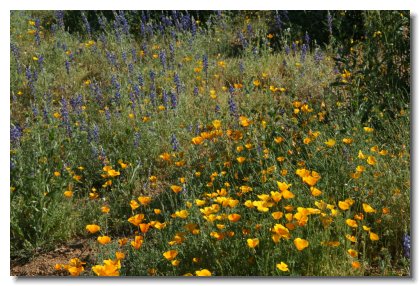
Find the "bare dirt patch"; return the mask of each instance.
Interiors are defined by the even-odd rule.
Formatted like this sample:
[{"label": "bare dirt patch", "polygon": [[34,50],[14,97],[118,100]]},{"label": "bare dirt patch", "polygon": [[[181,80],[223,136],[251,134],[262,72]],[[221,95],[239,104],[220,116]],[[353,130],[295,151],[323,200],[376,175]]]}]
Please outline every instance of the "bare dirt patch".
[{"label": "bare dirt patch", "polygon": [[20,263],[15,261],[11,261],[11,276],[68,276],[68,271],[58,271],[53,267],[57,264],[68,264],[70,259],[74,258],[78,258],[82,261],[91,264],[93,257],[93,252],[88,239],[79,239],[77,240],[65,245],[61,245],[52,251],[38,254],[31,261],[24,263]]}]

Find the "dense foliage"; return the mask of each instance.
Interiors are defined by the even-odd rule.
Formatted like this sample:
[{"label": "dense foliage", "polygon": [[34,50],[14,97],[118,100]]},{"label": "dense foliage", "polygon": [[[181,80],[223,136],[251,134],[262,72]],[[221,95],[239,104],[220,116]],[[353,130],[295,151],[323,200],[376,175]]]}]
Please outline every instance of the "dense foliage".
[{"label": "dense foliage", "polygon": [[95,251],[94,256],[76,258],[55,266],[58,274],[83,275],[307,275],[321,276],[372,275],[410,275],[410,20],[408,11],[65,11],[11,11],[10,167],[11,177],[11,254],[13,260],[29,260],[42,250],[47,251],[74,238],[87,237]]}]

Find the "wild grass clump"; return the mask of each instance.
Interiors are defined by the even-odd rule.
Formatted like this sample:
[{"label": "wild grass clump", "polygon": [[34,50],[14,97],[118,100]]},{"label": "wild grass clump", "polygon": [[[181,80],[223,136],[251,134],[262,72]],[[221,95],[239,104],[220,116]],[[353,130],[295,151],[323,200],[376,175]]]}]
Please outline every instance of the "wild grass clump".
[{"label": "wild grass clump", "polygon": [[[393,39],[384,36],[393,30],[386,18],[401,17],[398,28],[403,38],[409,35],[408,14],[404,12],[364,12],[366,37],[348,40],[354,43],[346,54],[329,26],[338,21],[341,14],[326,14],[328,41],[323,47],[301,30],[302,22],[288,23],[290,29],[273,28],[270,23],[279,23],[279,17],[286,21],[287,13],[252,12],[248,13],[150,12],[49,12],[12,11],[11,17],[11,254],[13,259],[29,259],[42,249],[48,250],[75,237],[90,238],[94,251],[93,264],[74,258],[67,264],[56,264],[56,270],[67,270],[70,275],[177,276],[181,275],[254,276],[330,276],[409,275],[410,193],[410,124],[409,89],[405,88],[408,69],[406,46],[387,47]],[[390,67],[400,66],[399,72],[374,67],[375,60]],[[389,92],[395,95],[392,102],[381,97]],[[366,70],[377,70],[367,77]],[[67,25],[74,22],[70,33]]]}]

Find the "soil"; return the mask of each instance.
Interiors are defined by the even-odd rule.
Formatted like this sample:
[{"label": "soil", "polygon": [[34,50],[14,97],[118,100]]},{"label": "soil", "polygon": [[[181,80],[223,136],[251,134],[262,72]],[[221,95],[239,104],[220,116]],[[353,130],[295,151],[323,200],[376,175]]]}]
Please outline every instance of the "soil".
[{"label": "soil", "polygon": [[11,276],[66,276],[70,274],[65,270],[55,270],[54,266],[57,264],[68,264],[71,258],[78,258],[82,261],[90,264],[93,257],[93,252],[88,239],[79,239],[65,245],[61,245],[52,251],[40,253],[28,262],[23,263],[11,260]]}]

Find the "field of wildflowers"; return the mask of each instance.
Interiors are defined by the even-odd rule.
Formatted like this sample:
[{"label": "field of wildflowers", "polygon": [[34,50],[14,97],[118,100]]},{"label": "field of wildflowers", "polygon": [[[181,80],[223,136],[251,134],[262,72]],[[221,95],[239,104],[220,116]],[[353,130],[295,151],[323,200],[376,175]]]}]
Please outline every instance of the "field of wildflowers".
[{"label": "field of wildflowers", "polygon": [[[97,276],[410,276],[410,15],[408,11],[324,11],[318,12],[276,11],[11,11],[10,76],[10,200],[11,264],[23,264],[46,252],[54,252],[57,246],[82,239],[91,249],[89,254],[64,260],[50,266],[52,275]],[[315,16],[323,28],[312,35],[305,21]]]}]

